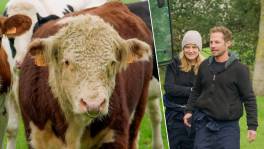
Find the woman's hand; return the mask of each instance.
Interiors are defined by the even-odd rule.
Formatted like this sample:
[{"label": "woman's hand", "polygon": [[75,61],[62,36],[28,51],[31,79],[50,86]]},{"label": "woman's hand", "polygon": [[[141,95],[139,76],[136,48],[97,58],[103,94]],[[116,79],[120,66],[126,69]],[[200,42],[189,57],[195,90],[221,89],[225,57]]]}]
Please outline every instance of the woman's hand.
[{"label": "woman's hand", "polygon": [[192,118],[192,113],[186,113],[183,118],[184,123],[186,126],[191,127],[191,124],[189,123],[190,121],[191,116]]}]

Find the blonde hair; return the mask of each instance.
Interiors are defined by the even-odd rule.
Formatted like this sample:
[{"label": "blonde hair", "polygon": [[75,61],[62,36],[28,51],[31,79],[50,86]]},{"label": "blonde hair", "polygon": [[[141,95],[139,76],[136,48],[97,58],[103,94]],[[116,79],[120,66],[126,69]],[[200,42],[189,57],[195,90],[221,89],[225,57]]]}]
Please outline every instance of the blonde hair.
[{"label": "blonde hair", "polygon": [[[186,72],[188,72],[192,70],[192,66],[193,66],[191,63],[186,57],[183,52],[182,50],[179,55],[180,62],[181,62],[180,66],[180,70]],[[205,58],[201,55],[200,51],[196,59],[196,61],[194,65],[193,72],[194,70],[195,75],[197,75],[199,67],[199,66],[202,62],[204,59]]]},{"label": "blonde hair", "polygon": [[210,29],[210,34],[217,32],[219,32],[223,34],[224,38],[224,40],[225,42],[233,40],[232,39],[232,32],[227,28],[223,26],[216,26]]}]

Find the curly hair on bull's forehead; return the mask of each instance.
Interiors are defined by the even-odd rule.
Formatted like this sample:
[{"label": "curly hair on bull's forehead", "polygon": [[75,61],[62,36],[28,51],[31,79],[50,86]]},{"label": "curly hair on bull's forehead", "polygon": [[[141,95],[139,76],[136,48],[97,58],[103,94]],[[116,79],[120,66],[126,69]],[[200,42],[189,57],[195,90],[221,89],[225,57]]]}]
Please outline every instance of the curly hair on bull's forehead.
[{"label": "curly hair on bull's forehead", "polygon": [[[115,30],[110,24],[106,22],[98,16],[87,14],[85,15],[81,15],[73,17],[67,17],[57,22],[58,25],[66,25],[59,31],[58,36],[61,35],[69,34],[75,32],[81,32],[84,34],[92,33],[96,34],[98,32],[92,32],[94,31],[98,31],[102,30],[105,32],[110,32],[113,34],[118,34]],[[81,31],[86,31],[84,32]]]},{"label": "curly hair on bull's forehead", "polygon": [[106,59],[113,58],[113,51],[117,48],[120,38],[119,34],[114,30],[112,26],[105,22],[100,18],[96,16],[90,15],[82,15],[77,17],[70,17],[62,20],[58,24],[66,24],[55,36],[58,42],[61,49],[70,49],[71,54],[79,54],[83,55],[82,58],[88,58],[92,60],[98,61],[98,56],[100,56],[100,59]]}]

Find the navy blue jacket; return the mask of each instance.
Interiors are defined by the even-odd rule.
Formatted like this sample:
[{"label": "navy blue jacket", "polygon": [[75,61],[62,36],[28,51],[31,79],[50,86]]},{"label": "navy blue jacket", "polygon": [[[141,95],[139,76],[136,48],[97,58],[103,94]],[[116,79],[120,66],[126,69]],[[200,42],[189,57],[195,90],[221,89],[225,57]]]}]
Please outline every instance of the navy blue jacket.
[{"label": "navy blue jacket", "polygon": [[171,64],[168,65],[167,68],[166,72],[164,88],[165,90],[165,95],[168,100],[173,103],[183,105],[187,104],[187,101],[190,95],[191,91],[191,87],[195,86],[194,85],[195,76],[193,71],[188,72],[184,72],[180,70],[179,65],[180,67],[180,62],[178,58],[174,58]]}]

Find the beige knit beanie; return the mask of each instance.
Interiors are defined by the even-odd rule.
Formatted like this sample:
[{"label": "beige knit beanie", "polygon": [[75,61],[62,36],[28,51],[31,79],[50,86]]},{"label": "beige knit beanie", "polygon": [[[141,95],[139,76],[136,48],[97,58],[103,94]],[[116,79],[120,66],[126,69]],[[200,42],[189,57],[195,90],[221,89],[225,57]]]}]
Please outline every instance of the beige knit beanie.
[{"label": "beige knit beanie", "polygon": [[202,39],[200,33],[196,31],[192,30],[188,31],[187,31],[184,36],[182,42],[182,50],[184,46],[188,44],[196,44],[198,47],[200,51],[202,48]]}]

